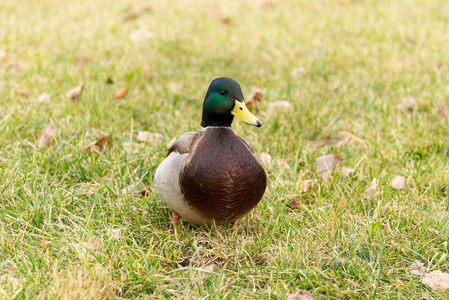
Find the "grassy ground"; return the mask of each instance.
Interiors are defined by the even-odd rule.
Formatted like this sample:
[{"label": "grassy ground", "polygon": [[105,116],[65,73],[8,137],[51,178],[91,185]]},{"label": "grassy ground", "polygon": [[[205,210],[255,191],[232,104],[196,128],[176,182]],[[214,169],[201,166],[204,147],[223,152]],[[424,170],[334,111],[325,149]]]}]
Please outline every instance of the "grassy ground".
[{"label": "grassy ground", "polygon": [[[445,0],[363,1],[206,1],[105,1],[7,0],[0,3],[0,87],[0,299],[99,299],[198,298],[283,299],[300,288],[311,291],[317,299],[379,298],[419,299],[425,292],[436,299],[449,297],[447,291],[434,292],[407,271],[412,260],[419,259],[428,267],[448,272],[448,180],[449,147],[448,120],[441,115],[449,97],[449,6]],[[138,195],[122,196],[121,190],[134,183],[140,189],[152,182],[155,169],[165,155],[168,141],[190,130],[199,130],[202,101],[209,82],[219,76],[231,76],[240,82],[247,98],[256,86],[262,89],[265,99],[256,113],[265,124],[259,129],[235,121],[234,130],[251,142],[257,153],[270,153],[273,162],[268,166],[269,184],[264,198],[255,211],[241,222],[238,231],[227,225],[197,227],[181,223],[179,240],[175,238],[169,212],[154,191],[145,197]],[[329,184],[323,183],[310,193],[300,194],[299,187],[302,180],[316,178],[313,161],[323,154],[342,154],[342,165],[357,169],[350,180],[335,173]],[[341,147],[313,143],[342,131],[348,131],[366,143],[366,148],[352,140]],[[138,129],[164,134],[162,143],[132,144],[131,149],[124,146]],[[86,146],[98,138],[100,130],[112,134],[114,147],[87,155]],[[43,128],[52,125],[58,134],[49,147],[36,147],[36,139]],[[409,94],[419,101],[418,108],[410,113],[397,109],[398,101]],[[68,101],[65,92],[83,82],[85,89],[77,103]],[[406,189],[394,190],[389,182],[396,174],[406,176]],[[370,201],[362,198],[374,177],[380,183],[376,194]],[[149,38],[133,42],[129,34],[143,28],[153,35]],[[292,103],[291,109],[269,109],[269,103],[283,99]],[[125,86],[131,87],[125,99],[113,100],[114,91]],[[50,104],[35,101],[42,92],[51,95]],[[285,205],[294,197],[300,200],[299,208],[291,209]],[[122,233],[119,240],[111,236],[111,230]]]}]

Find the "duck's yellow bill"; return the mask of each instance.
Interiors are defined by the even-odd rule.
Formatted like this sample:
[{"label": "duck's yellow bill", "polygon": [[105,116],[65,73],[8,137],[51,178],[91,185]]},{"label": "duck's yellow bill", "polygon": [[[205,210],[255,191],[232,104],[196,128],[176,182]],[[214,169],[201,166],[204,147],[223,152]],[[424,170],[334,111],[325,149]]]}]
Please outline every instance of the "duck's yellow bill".
[{"label": "duck's yellow bill", "polygon": [[241,103],[237,100],[235,100],[235,106],[232,112],[231,113],[246,123],[252,125],[259,127],[262,125],[262,122],[248,110],[246,106],[243,101]]}]

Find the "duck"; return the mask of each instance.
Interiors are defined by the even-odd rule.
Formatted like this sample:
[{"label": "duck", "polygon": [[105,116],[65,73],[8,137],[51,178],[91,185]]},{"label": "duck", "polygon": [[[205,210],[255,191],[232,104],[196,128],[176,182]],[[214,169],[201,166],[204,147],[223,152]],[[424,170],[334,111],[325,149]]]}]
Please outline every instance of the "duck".
[{"label": "duck", "polygon": [[177,234],[176,226],[180,218],[193,224],[198,225],[230,222],[238,226],[238,221],[254,209],[261,200],[265,192],[267,183],[267,175],[263,163],[256,154],[250,142],[234,133],[231,126],[235,117],[247,124],[261,128],[262,122],[247,109],[240,84],[235,80],[224,76],[213,80],[210,84],[204,99],[202,111],[201,131],[194,131],[183,134],[171,146],[166,157],[157,168],[154,177],[154,186],[161,199],[172,212],[172,220]]}]

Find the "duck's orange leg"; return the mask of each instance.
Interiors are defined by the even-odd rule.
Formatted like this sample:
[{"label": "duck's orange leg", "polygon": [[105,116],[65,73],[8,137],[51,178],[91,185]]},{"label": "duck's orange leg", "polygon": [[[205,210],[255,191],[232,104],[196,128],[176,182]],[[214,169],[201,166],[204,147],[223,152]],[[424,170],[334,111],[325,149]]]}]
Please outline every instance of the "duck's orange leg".
[{"label": "duck's orange leg", "polygon": [[238,228],[238,220],[234,222],[234,226],[237,231]]},{"label": "duck's orange leg", "polygon": [[176,237],[178,235],[177,224],[179,220],[180,217],[178,213],[173,212],[172,215],[172,221],[174,225],[174,229]]}]

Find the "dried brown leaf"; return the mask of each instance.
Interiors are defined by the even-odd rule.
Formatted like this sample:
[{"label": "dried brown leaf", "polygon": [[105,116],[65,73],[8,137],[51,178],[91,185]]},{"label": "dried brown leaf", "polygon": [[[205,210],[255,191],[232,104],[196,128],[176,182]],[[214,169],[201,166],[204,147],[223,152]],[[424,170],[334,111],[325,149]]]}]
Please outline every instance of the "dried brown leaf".
[{"label": "dried brown leaf", "polygon": [[308,291],[304,290],[300,290],[302,291],[297,291],[296,293],[292,294],[287,297],[287,300],[314,300],[314,297],[312,293]]},{"label": "dried brown leaf", "polygon": [[398,108],[402,109],[402,110],[411,112],[415,110],[418,104],[418,102],[411,96],[406,96],[402,98],[401,98],[398,104]]},{"label": "dried brown leaf", "polygon": [[135,139],[140,142],[147,142],[147,143],[159,145],[163,140],[163,135],[160,133],[152,133],[148,131],[135,131],[134,134]]},{"label": "dried brown leaf", "polygon": [[421,261],[417,260],[416,260],[410,265],[409,270],[411,274],[419,276],[423,276],[425,274],[426,270],[423,263]]},{"label": "dried brown leaf", "polygon": [[318,180],[316,179],[313,179],[309,180],[305,180],[301,182],[300,191],[302,193],[306,193],[310,191],[318,182]]},{"label": "dried brown leaf", "polygon": [[188,258],[186,258],[179,262],[177,262],[177,264],[178,268],[182,268],[190,266],[191,267],[196,267],[200,265],[200,263],[196,261],[192,261]]},{"label": "dried brown leaf", "polygon": [[399,175],[392,179],[391,184],[394,189],[404,189],[405,187],[405,177]]},{"label": "dried brown leaf", "polygon": [[124,21],[122,22],[127,22],[138,18],[143,14],[139,11],[134,10],[125,14],[122,20]]},{"label": "dried brown leaf", "polygon": [[42,130],[38,136],[36,143],[41,147],[44,147],[50,145],[51,141],[51,139],[56,137],[56,133],[52,126],[48,126]]},{"label": "dried brown leaf", "polygon": [[295,199],[291,199],[287,205],[289,208],[293,209],[298,208],[301,204],[301,200],[298,198],[293,198]]},{"label": "dried brown leaf", "polygon": [[123,87],[125,88],[121,88],[116,91],[114,95],[114,100],[120,99],[125,97],[130,88],[128,87]]},{"label": "dried brown leaf", "polygon": [[100,136],[96,141],[92,143],[87,146],[88,154],[88,155],[94,150],[104,150],[111,147],[112,146],[112,142],[111,135],[101,131]]},{"label": "dried brown leaf", "polygon": [[344,167],[341,168],[340,173],[342,176],[346,177],[350,177],[355,171],[354,169],[350,168],[344,166]]},{"label": "dried brown leaf", "polygon": [[263,94],[261,90],[257,88],[249,98],[246,102],[245,100],[246,105],[249,106],[254,105],[261,102],[263,99]]},{"label": "dried brown leaf", "polygon": [[221,21],[223,25],[229,25],[231,22],[231,18],[229,17],[223,17]]},{"label": "dried brown leaf", "polygon": [[435,270],[428,273],[425,273],[421,283],[429,285],[433,290],[437,291],[443,289],[448,289],[449,287],[449,273],[444,273],[439,270]]},{"label": "dried brown leaf", "polygon": [[151,187],[150,186],[146,186],[144,190],[140,191],[140,194],[144,197],[149,195],[151,191]]},{"label": "dried brown leaf", "polygon": [[79,99],[79,97],[83,90],[83,85],[80,85],[67,91],[66,96],[73,102],[77,102]]},{"label": "dried brown leaf", "polygon": [[330,178],[330,176],[336,167],[341,163],[343,159],[341,155],[337,155],[333,154],[332,155],[328,155],[322,156],[316,159],[315,162],[315,168],[317,175],[324,179],[322,180],[328,181]]},{"label": "dried brown leaf", "polygon": [[377,187],[377,180],[378,179],[374,178],[370,185],[370,187],[366,190],[364,198],[366,200],[371,200],[374,195],[375,195]]},{"label": "dried brown leaf", "polygon": [[447,119],[446,108],[444,105],[440,105],[437,110],[437,114],[441,116],[441,118],[446,119]]}]

